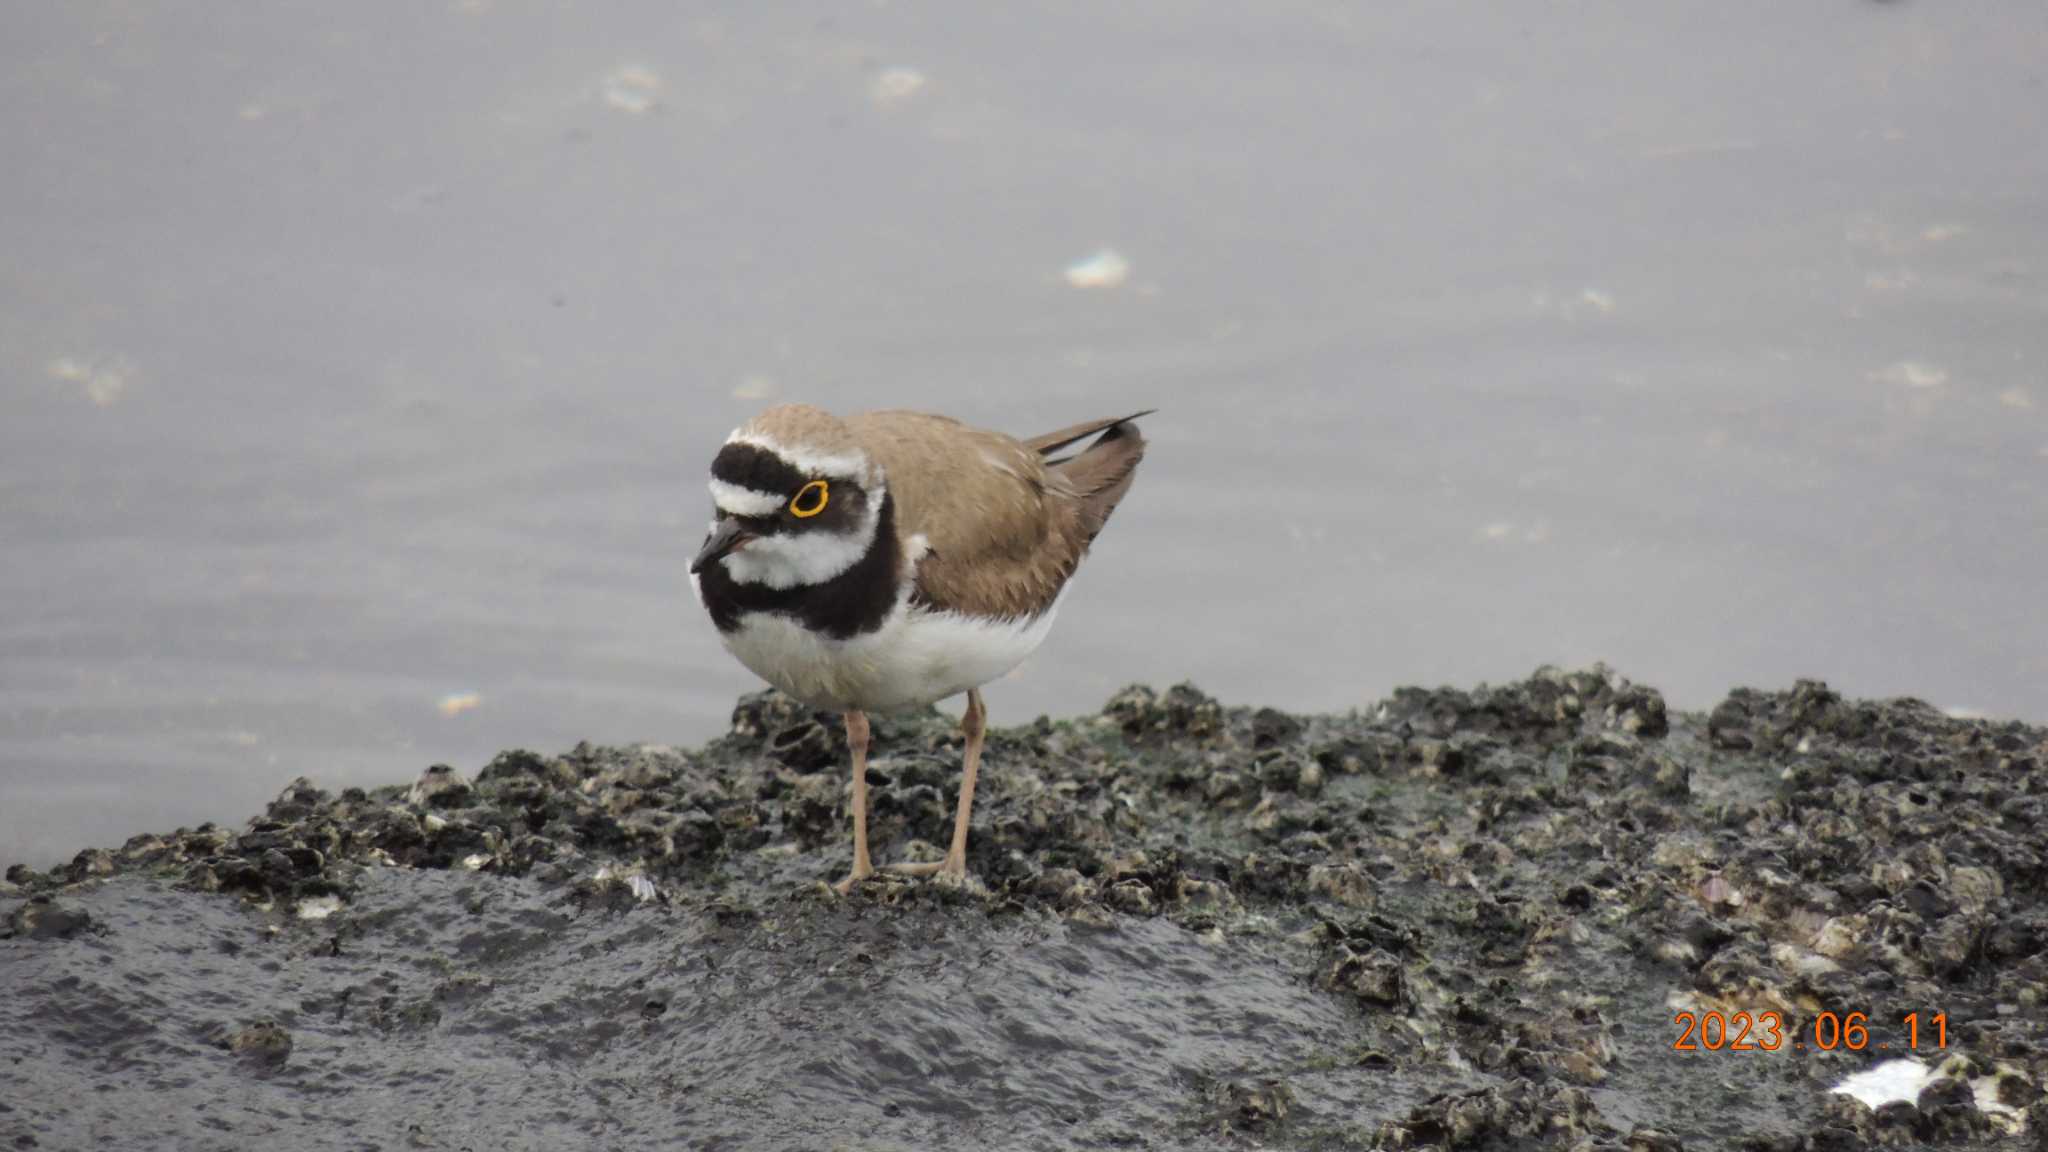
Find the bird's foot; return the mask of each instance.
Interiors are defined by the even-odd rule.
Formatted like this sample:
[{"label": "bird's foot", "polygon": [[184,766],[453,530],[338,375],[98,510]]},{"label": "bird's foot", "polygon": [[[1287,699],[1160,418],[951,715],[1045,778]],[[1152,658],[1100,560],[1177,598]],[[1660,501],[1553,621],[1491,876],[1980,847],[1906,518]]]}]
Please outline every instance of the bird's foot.
[{"label": "bird's foot", "polygon": [[885,870],[893,874],[910,877],[925,877],[940,885],[948,887],[969,887],[973,885],[973,881],[966,867],[964,856],[957,857],[949,855],[942,861],[905,862],[888,865]]},{"label": "bird's foot", "polygon": [[841,896],[848,895],[856,885],[874,874],[875,870],[864,862],[858,862],[848,876],[833,886],[834,890]]},{"label": "bird's foot", "polygon": [[963,864],[956,869],[942,866],[930,879],[930,884],[951,890],[985,895],[986,889],[980,880],[967,870]]},{"label": "bird's foot", "polygon": [[909,859],[883,865],[882,870],[892,875],[911,877],[928,877],[939,871],[945,863],[941,850],[929,842],[919,839],[912,839],[904,847],[904,853]]}]

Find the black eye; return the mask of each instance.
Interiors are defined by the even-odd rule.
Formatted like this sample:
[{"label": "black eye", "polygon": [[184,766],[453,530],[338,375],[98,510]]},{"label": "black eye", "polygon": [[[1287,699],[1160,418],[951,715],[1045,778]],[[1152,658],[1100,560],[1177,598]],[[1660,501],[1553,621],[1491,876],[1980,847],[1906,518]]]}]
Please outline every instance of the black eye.
[{"label": "black eye", "polygon": [[825,480],[820,479],[811,481],[802,487],[790,501],[787,507],[791,514],[799,518],[807,518],[820,514],[829,502],[829,486]]}]

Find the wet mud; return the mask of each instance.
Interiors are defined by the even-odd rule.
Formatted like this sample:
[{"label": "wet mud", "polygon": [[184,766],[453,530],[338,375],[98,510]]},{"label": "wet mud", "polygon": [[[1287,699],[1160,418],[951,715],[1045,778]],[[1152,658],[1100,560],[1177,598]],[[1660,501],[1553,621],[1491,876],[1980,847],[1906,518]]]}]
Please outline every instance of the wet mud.
[{"label": "wet mud", "polygon": [[[46,873],[15,866],[0,889],[0,1148],[1019,1148],[1857,1149],[1870,1147],[2047,1148],[2048,732],[2020,724],[1953,718],[1916,701],[1849,701],[1810,681],[1781,692],[1737,690],[1708,715],[1670,713],[1657,692],[1596,667],[1471,690],[1407,690],[1356,714],[1311,716],[1225,706],[1189,686],[1121,691],[1096,715],[992,731],[977,798],[969,887],[880,877],[842,898],[828,888],[850,865],[844,740],[837,723],[768,693],[741,700],[729,735],[701,749],[579,747],[561,756],[511,751],[471,774],[436,766],[408,785],[330,793],[301,778],[247,826],[143,835]],[[878,723],[870,780],[879,859],[935,859],[957,789],[959,736],[937,712]],[[1884,1090],[1830,1091],[1860,1073],[1891,1077]]]}]

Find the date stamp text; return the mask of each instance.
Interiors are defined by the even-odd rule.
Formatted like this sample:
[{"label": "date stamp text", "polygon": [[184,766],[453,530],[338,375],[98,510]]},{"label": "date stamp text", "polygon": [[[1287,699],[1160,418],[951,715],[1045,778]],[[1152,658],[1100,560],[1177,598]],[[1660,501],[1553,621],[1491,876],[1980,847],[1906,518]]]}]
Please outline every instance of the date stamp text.
[{"label": "date stamp text", "polygon": [[1866,1012],[1820,1012],[1801,1025],[1793,1026],[1777,1011],[1723,1013],[1710,1011],[1701,1013],[1679,1012],[1673,1019],[1680,1032],[1672,1047],[1680,1051],[1835,1051],[1938,1050],[1948,1048],[1947,1015],[1914,1013],[1900,1017],[1895,1028],[1889,1020],[1875,1024]]}]

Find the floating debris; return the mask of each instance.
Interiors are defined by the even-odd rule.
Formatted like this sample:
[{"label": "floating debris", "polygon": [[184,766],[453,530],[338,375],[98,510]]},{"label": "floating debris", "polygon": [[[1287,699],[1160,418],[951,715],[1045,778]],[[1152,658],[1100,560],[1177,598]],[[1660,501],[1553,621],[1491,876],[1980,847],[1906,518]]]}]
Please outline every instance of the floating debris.
[{"label": "floating debris", "polygon": [[66,356],[51,361],[47,367],[47,374],[55,380],[80,386],[91,403],[98,407],[107,408],[118,402],[129,384],[134,367],[126,358],[119,355],[95,360]]},{"label": "floating debris", "polygon": [[1871,373],[1869,378],[1874,382],[1923,389],[1935,388],[1947,384],[1950,378],[1948,371],[1938,366],[1916,361],[1901,361]]},{"label": "floating debris", "polygon": [[1104,248],[1089,256],[1070,264],[1065,271],[1065,278],[1070,285],[1077,288],[1104,288],[1117,286],[1127,279],[1131,269],[1129,261],[1113,249]]},{"label": "floating debris", "polygon": [[637,900],[644,903],[655,899],[658,892],[656,885],[650,880],[641,875],[634,875],[627,878],[627,886]]},{"label": "floating debris", "polygon": [[313,921],[324,920],[340,910],[342,906],[340,898],[332,895],[324,895],[311,897],[301,901],[298,906],[297,915],[299,919]]},{"label": "floating debris", "polygon": [[1998,395],[1999,402],[2006,407],[2021,410],[2028,410],[2034,407],[2034,402],[2031,394],[2026,389],[2019,387],[2013,387],[2001,391]]},{"label": "floating debris", "polygon": [[662,82],[658,72],[640,65],[621,66],[605,76],[601,84],[602,97],[608,105],[623,112],[636,115],[647,114],[659,106]]},{"label": "floating debris", "polygon": [[1618,302],[1613,293],[1600,288],[1584,287],[1576,292],[1554,293],[1547,288],[1535,291],[1530,298],[1531,308],[1536,314],[1554,316],[1573,322],[1587,317],[1613,315],[1618,309]]},{"label": "floating debris", "polygon": [[884,108],[896,106],[909,100],[925,87],[927,80],[924,74],[915,69],[904,67],[892,67],[881,72],[870,86],[870,96],[874,103]]},{"label": "floating debris", "polygon": [[1939,243],[1966,234],[1969,230],[1966,226],[1958,223],[1942,222],[1927,227],[1921,234],[1921,239],[1930,243]]},{"label": "floating debris", "polygon": [[732,391],[731,395],[736,399],[759,401],[771,398],[779,392],[779,383],[772,377],[759,373],[747,375]]},{"label": "floating debris", "polygon": [[454,717],[479,706],[481,702],[481,696],[475,692],[461,692],[444,695],[437,704],[437,709],[445,717]]}]

